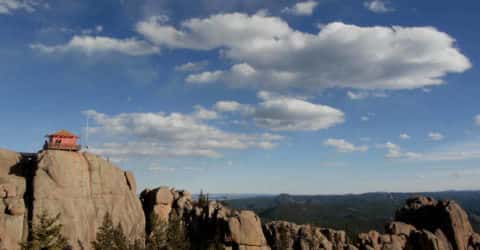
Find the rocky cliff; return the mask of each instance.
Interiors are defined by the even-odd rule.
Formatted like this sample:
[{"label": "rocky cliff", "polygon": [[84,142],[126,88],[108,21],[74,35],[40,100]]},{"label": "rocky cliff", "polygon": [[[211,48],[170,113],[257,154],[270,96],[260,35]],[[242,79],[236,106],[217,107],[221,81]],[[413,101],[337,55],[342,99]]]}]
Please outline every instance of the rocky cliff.
[{"label": "rocky cliff", "polygon": [[151,236],[151,226],[147,218],[158,218],[169,224],[179,223],[185,226],[188,241],[191,249],[272,250],[306,250],[310,249],[343,250],[480,250],[480,236],[473,231],[465,211],[455,201],[438,201],[431,198],[420,196],[408,199],[405,205],[397,210],[394,221],[388,222],[384,232],[372,231],[360,234],[353,239],[349,239],[344,231],[331,229],[310,225],[298,225],[284,221],[275,221],[263,224],[258,216],[250,211],[239,211],[228,208],[222,202],[203,200],[194,200],[189,192],[166,187],[143,190],[138,198],[136,194],[136,183],[132,173],[124,171],[98,156],[87,153],[48,150],[35,154],[21,154],[0,148],[0,249],[19,249],[18,243],[28,238],[30,222],[36,223],[36,216],[46,210],[50,215],[61,214],[60,223],[64,225],[62,233],[68,240],[73,249],[91,249],[91,242],[95,240],[97,229],[102,224],[105,213],[109,213],[115,224],[120,223],[127,237],[131,241]]},{"label": "rocky cliff", "polygon": [[0,215],[3,232],[0,231],[0,248],[11,249],[18,249],[18,242],[27,237],[28,228],[27,220],[36,223],[37,215],[45,211],[53,215],[60,213],[60,223],[64,225],[62,234],[68,239],[73,249],[90,249],[91,243],[95,238],[97,228],[102,224],[105,213],[109,213],[114,223],[120,223],[130,239],[143,238],[145,229],[145,219],[141,204],[136,195],[135,182],[131,174],[126,172],[97,156],[87,153],[47,150],[35,155],[24,156],[10,151],[0,150],[0,186],[3,190],[3,197],[4,214]]}]

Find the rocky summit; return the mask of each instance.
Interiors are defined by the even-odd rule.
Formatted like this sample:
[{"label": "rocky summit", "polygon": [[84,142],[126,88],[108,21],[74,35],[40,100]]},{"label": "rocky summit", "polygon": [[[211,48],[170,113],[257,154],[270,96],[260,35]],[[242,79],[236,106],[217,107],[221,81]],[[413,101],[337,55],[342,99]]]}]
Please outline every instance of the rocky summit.
[{"label": "rocky summit", "polygon": [[63,226],[62,234],[67,240],[72,249],[92,249],[92,244],[107,212],[115,224],[120,224],[128,240],[148,239],[153,233],[150,217],[158,218],[167,223],[179,220],[187,230],[190,249],[214,249],[267,250],[307,250],[311,249],[360,250],[480,250],[480,237],[473,229],[464,210],[455,201],[438,201],[432,198],[421,196],[413,197],[407,200],[404,206],[398,209],[393,221],[386,222],[385,232],[371,231],[359,234],[356,238],[349,238],[345,231],[337,230],[311,225],[299,225],[285,221],[274,221],[263,224],[255,212],[230,209],[221,202],[215,201],[193,199],[190,192],[167,187],[143,190],[138,198],[136,191],[136,182],[132,173],[123,170],[98,156],[89,153],[54,150],[45,150],[35,154],[23,154],[0,149],[0,195],[2,200],[0,218],[0,249],[20,249],[19,242],[27,239],[32,223],[35,224],[39,214],[45,211],[51,214],[60,214],[59,221]]}]

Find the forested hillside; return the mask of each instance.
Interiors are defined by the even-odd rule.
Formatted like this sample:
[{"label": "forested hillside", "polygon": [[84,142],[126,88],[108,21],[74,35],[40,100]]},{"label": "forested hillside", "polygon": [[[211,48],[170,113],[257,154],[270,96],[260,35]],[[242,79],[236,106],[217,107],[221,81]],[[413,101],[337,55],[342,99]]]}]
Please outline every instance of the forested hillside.
[{"label": "forested hillside", "polygon": [[[367,193],[358,195],[294,195],[282,194],[277,196],[234,199],[226,201],[230,206],[240,209],[250,209],[256,212],[264,221],[279,220],[286,220],[301,224],[306,224],[310,223],[326,227],[345,230],[352,235],[372,229],[383,231],[386,222],[390,220],[394,217],[396,209],[402,206],[407,198],[416,194],[412,193]],[[480,228],[480,191],[444,191],[446,192],[422,193],[417,193],[441,199],[455,200],[466,210],[468,214],[473,227],[477,232]]]}]

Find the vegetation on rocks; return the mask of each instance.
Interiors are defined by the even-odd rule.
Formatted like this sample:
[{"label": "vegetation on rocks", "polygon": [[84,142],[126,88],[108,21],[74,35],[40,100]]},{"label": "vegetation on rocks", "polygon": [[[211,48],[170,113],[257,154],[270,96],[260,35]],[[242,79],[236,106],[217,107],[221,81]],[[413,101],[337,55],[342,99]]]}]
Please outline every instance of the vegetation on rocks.
[{"label": "vegetation on rocks", "polygon": [[51,250],[62,250],[68,248],[68,243],[66,238],[62,236],[61,232],[63,225],[58,222],[60,215],[60,213],[53,217],[49,216],[48,212],[45,209],[42,213],[37,216],[38,222],[31,225],[31,229],[28,240],[20,243],[22,249],[29,250],[42,250],[46,249]]}]

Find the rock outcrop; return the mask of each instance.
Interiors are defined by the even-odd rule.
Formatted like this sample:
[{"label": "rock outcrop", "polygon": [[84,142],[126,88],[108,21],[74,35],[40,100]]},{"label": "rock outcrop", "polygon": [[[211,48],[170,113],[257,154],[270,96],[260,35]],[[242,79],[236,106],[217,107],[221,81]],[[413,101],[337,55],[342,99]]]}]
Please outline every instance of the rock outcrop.
[{"label": "rock outcrop", "polygon": [[335,230],[308,225],[298,225],[294,223],[283,221],[274,221],[264,224],[264,231],[270,246],[275,250],[299,250],[322,249],[330,250],[334,249],[343,250],[352,250],[357,249],[347,241],[346,233],[343,231]]},{"label": "rock outcrop", "polygon": [[360,234],[357,241],[357,246],[361,249],[407,249],[448,250],[475,250],[480,249],[479,240],[479,235],[474,233],[465,211],[456,203],[452,201],[438,201],[430,197],[418,196],[407,200],[405,206],[399,209],[396,213],[395,220],[386,226],[386,234],[380,234],[374,231],[367,233]]},{"label": "rock outcrop", "polygon": [[52,216],[60,214],[59,223],[64,224],[62,233],[68,240],[73,249],[91,249],[91,242],[95,240],[96,232],[101,225],[106,213],[110,214],[114,223],[120,223],[128,238],[132,240],[144,238],[145,220],[141,204],[135,192],[135,181],[132,174],[124,171],[105,160],[93,154],[52,150],[43,151],[38,154],[26,154],[22,155],[11,151],[0,150],[0,194],[2,201],[0,205],[0,249],[18,249],[21,241],[27,239],[29,222],[37,223],[37,215],[45,211]]},{"label": "rock outcrop", "polygon": [[[165,187],[161,187],[153,190],[144,190],[141,195],[141,199],[144,207],[146,218],[150,218],[153,212],[157,217],[167,221],[171,218],[173,214],[180,217],[182,221],[188,229],[190,239],[193,245],[200,246],[207,246],[213,242],[218,243],[226,249],[255,250],[265,250],[270,249],[262,231],[262,225],[259,217],[254,213],[250,211],[235,211],[230,209],[215,201],[210,201],[205,204],[200,204],[192,199],[191,193],[184,191],[179,191]],[[147,224],[147,233],[148,231],[148,223]]]},{"label": "rock outcrop", "polygon": [[21,242],[25,236],[28,229],[27,224],[27,216],[24,197],[27,186],[23,171],[20,166],[22,158],[20,154],[11,151],[0,149],[0,233],[0,249],[19,249],[18,242]]},{"label": "rock outcrop", "polygon": [[141,204],[136,195],[132,178],[122,170],[116,167],[109,162],[93,154],[52,150],[47,150],[39,154],[38,166],[33,182],[33,222],[35,223],[36,216],[45,210],[52,214],[61,214],[60,221],[63,225],[63,234],[70,242],[75,249],[87,249],[91,247],[91,242],[95,240],[96,231],[102,224],[105,214],[109,213],[114,223],[120,223],[127,237],[133,240],[143,238],[145,229],[144,216]]}]

